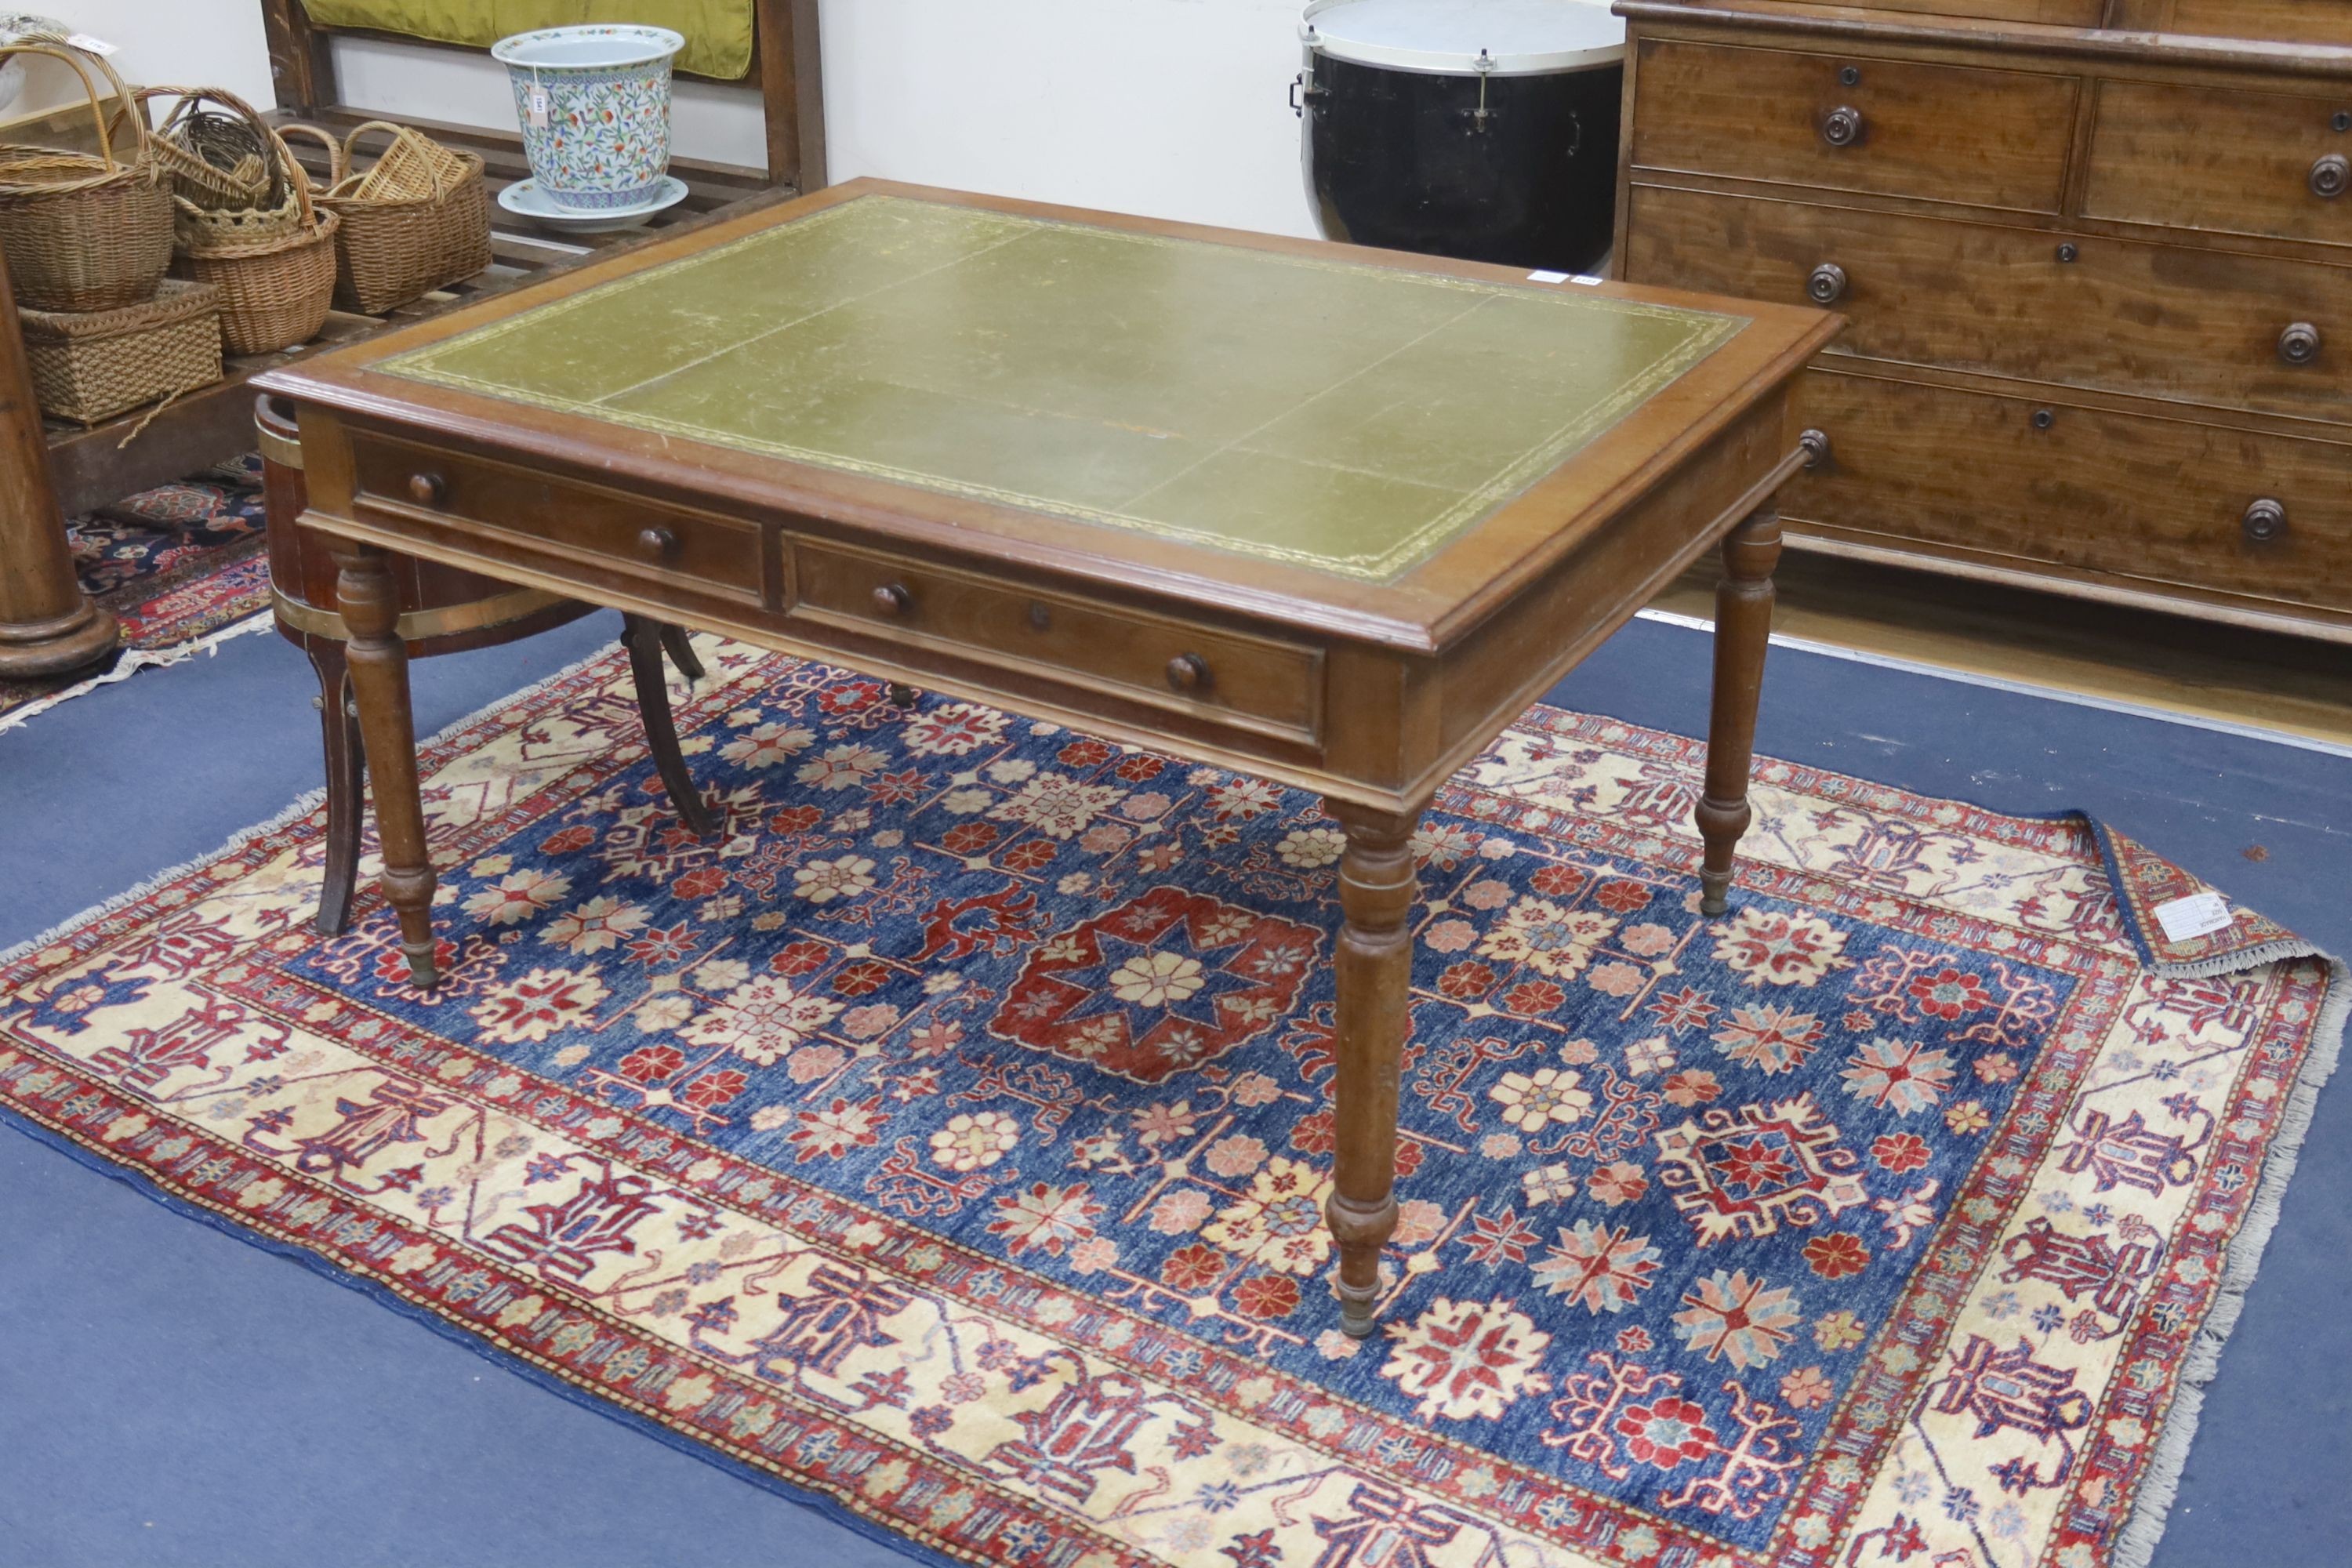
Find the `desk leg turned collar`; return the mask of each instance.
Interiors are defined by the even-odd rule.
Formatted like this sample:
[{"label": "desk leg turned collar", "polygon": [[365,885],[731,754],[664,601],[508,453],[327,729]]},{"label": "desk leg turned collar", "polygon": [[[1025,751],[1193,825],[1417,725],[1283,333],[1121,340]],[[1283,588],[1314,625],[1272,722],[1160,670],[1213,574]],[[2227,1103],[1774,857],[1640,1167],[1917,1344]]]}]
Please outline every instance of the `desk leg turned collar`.
[{"label": "desk leg turned collar", "polygon": [[1748,796],[1754,739],[1775,597],[1772,576],[1782,545],[1778,513],[1769,508],[1750,515],[1727,535],[1721,547],[1725,574],[1717,587],[1712,704],[1704,795],[1694,814],[1704,842],[1702,913],[1712,916],[1727,912],[1737,845],[1753,819]]},{"label": "desk leg turned collar", "polygon": [[430,989],[438,980],[430,910],[436,884],[423,824],[405,645],[397,634],[398,593],[381,548],[352,542],[338,542],[338,605],[351,636],[345,656],[369,766],[369,780],[383,852],[382,891],[397,913],[414,984]]},{"label": "desk leg turned collar", "polygon": [[1337,1287],[1343,1331],[1359,1339],[1371,1334],[1380,1288],[1379,1259],[1398,1218],[1393,1189],[1399,1081],[1403,1046],[1410,1027],[1410,984],[1413,942],[1408,918],[1417,887],[1411,841],[1420,813],[1393,816],[1332,803],[1328,808],[1348,834],[1339,876],[1344,922],[1337,945],[1336,1172],[1326,1216],[1339,1253]]}]

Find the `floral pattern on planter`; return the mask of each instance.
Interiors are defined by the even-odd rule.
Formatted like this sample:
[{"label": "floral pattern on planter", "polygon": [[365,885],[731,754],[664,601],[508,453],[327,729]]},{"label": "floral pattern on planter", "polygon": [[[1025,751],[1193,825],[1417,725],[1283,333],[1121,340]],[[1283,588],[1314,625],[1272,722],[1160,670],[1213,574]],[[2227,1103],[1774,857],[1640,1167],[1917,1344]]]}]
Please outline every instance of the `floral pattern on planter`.
[{"label": "floral pattern on planter", "polygon": [[[678,36],[656,27],[583,26],[518,36],[499,46],[508,68],[528,161],[539,187],[560,206],[585,211],[610,211],[639,205],[656,197],[669,161],[671,54],[683,44]],[[645,41],[648,50],[667,48],[658,58],[621,65],[578,67],[530,63],[519,58],[534,41],[600,37]],[[533,86],[545,90],[549,103],[545,124],[535,123],[529,109]]]}]

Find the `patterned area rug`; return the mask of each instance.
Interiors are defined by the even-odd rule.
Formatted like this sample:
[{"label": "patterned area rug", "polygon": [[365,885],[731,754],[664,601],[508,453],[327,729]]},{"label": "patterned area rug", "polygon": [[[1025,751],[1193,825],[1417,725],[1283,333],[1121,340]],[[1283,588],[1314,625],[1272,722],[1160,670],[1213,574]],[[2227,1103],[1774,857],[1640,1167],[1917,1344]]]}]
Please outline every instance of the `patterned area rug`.
[{"label": "patterned area rug", "polygon": [[623,666],[603,658],[458,727],[429,748],[446,987],[415,993],[374,896],[343,939],[311,931],[322,823],[309,807],[0,961],[0,1102],[23,1126],[239,1234],[302,1257],[568,1393],[942,1560],[1075,1568],[1447,1568],[1455,1564],[2107,1566],[2143,1563],[2343,1022],[2336,972],[2259,917],[2222,905],[2221,931],[2162,935],[2201,889],[2160,859],[2074,821],[2028,821],[1768,762],[1732,917],[1696,915],[1693,742],[1541,708],[1450,784],[1426,823],[1398,1228],[1380,1338],[1344,1339],[1327,1288],[1334,831],[1309,796],[940,699],[902,713],[872,680],[711,643],[711,679],[681,707],[687,749],[730,830],[709,847],[679,832],[646,758]]},{"label": "patterned area rug", "polygon": [[79,577],[87,594],[118,616],[122,631],[121,649],[106,669],[43,681],[0,681],[0,731],[61,700],[148,667],[177,662],[221,639],[268,624],[240,625],[268,608],[268,584],[259,458],[249,455],[199,477],[145,491],[68,524]]}]

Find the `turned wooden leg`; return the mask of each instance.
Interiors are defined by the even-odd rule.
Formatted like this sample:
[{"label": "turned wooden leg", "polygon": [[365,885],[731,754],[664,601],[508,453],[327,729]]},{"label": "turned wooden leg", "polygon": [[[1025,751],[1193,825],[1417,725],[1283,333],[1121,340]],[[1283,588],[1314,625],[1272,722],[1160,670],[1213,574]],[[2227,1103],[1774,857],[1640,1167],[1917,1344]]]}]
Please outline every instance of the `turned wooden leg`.
[{"label": "turned wooden leg", "polygon": [[1782,544],[1778,512],[1767,508],[1750,515],[1726,536],[1722,548],[1725,574],[1717,585],[1712,705],[1704,795],[1694,814],[1704,842],[1702,911],[1712,916],[1727,911],[1737,844],[1753,818],[1748,796],[1755,732],[1775,596],[1772,575]]},{"label": "turned wooden leg", "polygon": [[116,618],[89,601],[79,584],[48,465],[45,428],[28,369],[4,259],[0,259],[0,679],[23,679],[61,674],[91,665],[114,651],[120,639]]},{"label": "turned wooden leg", "polygon": [[352,710],[345,645],[333,640],[313,639],[305,647],[319,681],[328,817],[324,868],[315,926],[322,935],[338,935],[348,927],[362,840],[364,803],[364,752],[358,721]]},{"label": "turned wooden leg", "polygon": [[1346,830],[1347,845],[1339,873],[1344,921],[1337,950],[1336,1181],[1326,1215],[1339,1253],[1338,1287],[1343,1331],[1359,1339],[1370,1334],[1380,1286],[1379,1256],[1397,1224],[1393,1181],[1401,1062],[1409,1026],[1412,940],[1407,921],[1417,886],[1411,841],[1420,813],[1391,816],[1332,802],[1327,807]]},{"label": "turned wooden leg", "polygon": [[339,567],[338,606],[351,635],[345,654],[372,778],[370,782],[383,861],[380,886],[397,916],[414,984],[430,989],[438,980],[430,908],[436,883],[424,833],[405,646],[395,631],[399,610],[397,592],[383,550],[373,545],[338,540],[333,550]]},{"label": "turned wooden leg", "polygon": [[664,786],[687,829],[698,839],[709,840],[717,827],[698,792],[679,748],[667,694],[663,658],[666,647],[675,658],[677,650],[670,639],[677,630],[636,614],[624,614],[623,645],[629,654],[636,696],[647,741]]},{"label": "turned wooden leg", "polygon": [[690,682],[702,679],[706,671],[692,646],[689,633],[682,626],[665,623],[659,628],[660,642],[681,674]]}]

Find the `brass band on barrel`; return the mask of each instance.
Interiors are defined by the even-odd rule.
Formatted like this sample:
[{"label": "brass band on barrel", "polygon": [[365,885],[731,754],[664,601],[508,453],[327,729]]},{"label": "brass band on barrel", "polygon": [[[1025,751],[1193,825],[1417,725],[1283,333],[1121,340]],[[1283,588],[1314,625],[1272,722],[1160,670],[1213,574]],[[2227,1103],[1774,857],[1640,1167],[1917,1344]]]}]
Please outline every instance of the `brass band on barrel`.
[{"label": "brass band on barrel", "polygon": [[255,430],[257,449],[266,460],[294,470],[300,470],[303,467],[303,453],[299,440],[278,433],[264,423],[257,421]]},{"label": "brass band on barrel", "polygon": [[[400,615],[394,631],[403,641],[420,641],[437,637],[475,631],[515,621],[565,602],[563,595],[538,589],[523,588],[483,599]],[[273,611],[280,622],[300,633],[348,641],[351,634],[338,612],[293,600],[273,584],[271,595]]]}]

